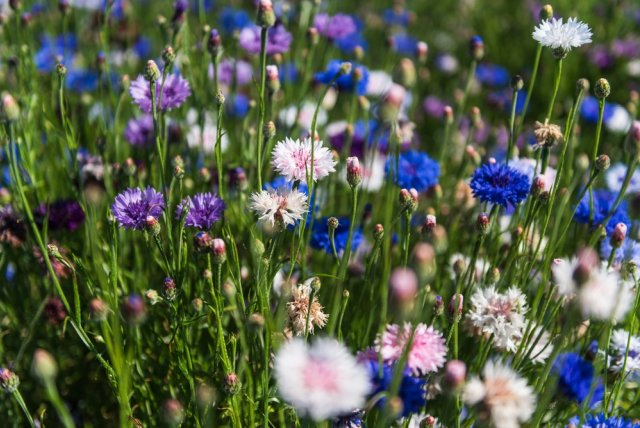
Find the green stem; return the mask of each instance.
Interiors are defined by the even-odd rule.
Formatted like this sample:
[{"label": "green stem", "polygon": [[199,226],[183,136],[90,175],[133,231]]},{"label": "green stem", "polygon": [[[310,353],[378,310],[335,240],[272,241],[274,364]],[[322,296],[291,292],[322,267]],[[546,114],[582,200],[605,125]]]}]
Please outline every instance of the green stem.
[{"label": "green stem", "polygon": [[259,116],[257,134],[257,168],[258,190],[259,192],[262,188],[262,172],[261,168],[262,162],[263,129],[265,120],[265,99],[266,77],[266,48],[268,28],[264,27],[261,30],[260,68],[261,78],[260,83],[259,106]]}]

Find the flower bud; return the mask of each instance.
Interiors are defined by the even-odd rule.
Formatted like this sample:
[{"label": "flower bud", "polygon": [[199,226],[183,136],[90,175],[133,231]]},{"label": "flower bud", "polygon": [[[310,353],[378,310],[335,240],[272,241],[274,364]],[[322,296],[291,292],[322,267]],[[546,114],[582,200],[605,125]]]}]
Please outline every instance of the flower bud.
[{"label": "flower bud", "polygon": [[418,192],[413,188],[409,190],[405,189],[401,189],[399,196],[399,201],[402,208],[410,212],[414,212],[418,206]]},{"label": "flower bud", "polygon": [[519,75],[515,75],[511,80],[511,88],[515,91],[519,91],[523,89],[524,85],[523,78]]},{"label": "flower bud", "polygon": [[224,388],[228,395],[234,395],[240,392],[242,385],[236,373],[230,373],[225,375],[224,384]]},{"label": "flower bud", "polygon": [[183,423],[185,418],[185,414],[183,406],[178,400],[173,399],[169,399],[164,403],[163,408],[164,419],[166,423],[170,426],[178,426]]},{"label": "flower bud", "polygon": [[541,9],[539,13],[539,17],[540,21],[548,20],[552,18],[553,16],[553,9],[551,5],[549,4],[545,4]]},{"label": "flower bud", "polygon": [[478,215],[476,222],[476,227],[478,232],[482,235],[487,235],[489,231],[490,224],[491,222],[489,217],[487,213],[482,213]]},{"label": "flower bud", "polygon": [[162,58],[165,64],[165,67],[171,67],[171,66],[174,62],[176,58],[176,54],[171,46],[167,46],[162,52]]},{"label": "flower bud", "polygon": [[6,368],[0,368],[0,389],[7,393],[12,393],[17,390],[20,383],[19,377],[15,373],[10,370]]},{"label": "flower bud", "polygon": [[425,218],[422,229],[422,232],[427,235],[430,235],[434,230],[437,224],[437,220],[435,215],[429,214],[425,216]]},{"label": "flower bud", "polygon": [[335,217],[329,217],[327,221],[327,226],[330,232],[331,231],[335,231],[339,226],[339,220]]},{"label": "flower bud", "polygon": [[266,65],[266,80],[267,88],[270,94],[272,95],[280,89],[280,82],[279,71],[277,65]]},{"label": "flower bud", "polygon": [[597,253],[593,249],[589,248],[585,248],[580,250],[577,254],[578,263],[574,271],[572,276],[575,281],[580,285],[586,283],[591,276],[591,271],[599,265],[599,259]]},{"label": "flower bud", "polygon": [[221,54],[222,50],[222,44],[221,37],[217,29],[212,29],[209,33],[207,44],[207,49],[210,54],[213,58],[217,58]]},{"label": "flower bud", "polygon": [[201,231],[194,235],[194,247],[198,253],[205,253],[209,251],[213,248],[213,240],[209,233]]},{"label": "flower bud", "polygon": [[531,187],[531,195],[537,198],[540,194],[546,190],[546,177],[543,175],[538,175],[533,179]]},{"label": "flower bud", "polygon": [[446,363],[445,370],[444,379],[446,384],[453,389],[457,389],[462,386],[465,381],[467,369],[465,363],[461,361],[457,360],[451,360]]},{"label": "flower bud", "polygon": [[273,121],[268,121],[264,126],[263,132],[265,140],[269,140],[275,137],[276,133],[276,129],[275,125]]},{"label": "flower bud", "polygon": [[48,352],[43,349],[37,349],[34,353],[32,365],[32,372],[35,377],[42,382],[45,383],[53,381],[58,372],[58,366],[53,356]]},{"label": "flower bud", "polygon": [[258,12],[256,21],[258,25],[263,28],[268,28],[274,26],[276,21],[276,17],[271,0],[259,0],[258,8]]},{"label": "flower bud", "polygon": [[202,299],[200,298],[194,298],[191,303],[191,306],[195,313],[201,313],[204,307],[204,303]]},{"label": "flower bud", "polygon": [[382,224],[376,224],[374,228],[374,234],[373,232],[374,239],[377,243],[378,242],[384,237],[384,228]]},{"label": "flower bud", "polygon": [[442,315],[444,311],[444,302],[442,296],[438,295],[435,296],[433,311],[434,309],[434,314],[436,317]]},{"label": "flower bud", "polygon": [[452,318],[455,317],[461,317],[463,312],[463,305],[464,299],[462,294],[457,294],[451,297],[448,309],[449,314]]},{"label": "flower bud", "polygon": [[159,235],[161,230],[161,226],[160,225],[158,219],[150,215],[146,217],[145,224],[146,229],[151,235],[155,237]]},{"label": "flower bud", "polygon": [[590,84],[588,79],[584,78],[581,78],[577,80],[576,85],[576,89],[578,93],[583,92],[588,92],[590,88]]},{"label": "flower bud", "polygon": [[447,124],[452,124],[454,119],[454,114],[453,109],[450,105],[445,105],[443,109],[444,117]]},{"label": "flower bud", "polygon": [[340,66],[338,74],[341,75],[347,75],[351,73],[352,69],[352,64],[349,62],[342,62],[342,63]]},{"label": "flower bud", "polygon": [[470,43],[470,49],[471,55],[474,60],[479,61],[483,59],[484,55],[484,43],[482,37],[478,35],[476,35],[471,38]]},{"label": "flower bud", "polygon": [[18,120],[20,115],[20,109],[18,104],[15,99],[11,94],[7,92],[3,92],[2,95],[1,115],[4,120],[11,122]]},{"label": "flower bud", "polygon": [[143,300],[138,294],[132,294],[125,298],[121,308],[124,319],[130,324],[135,326],[141,324],[145,320],[146,316],[146,308],[145,304]]},{"label": "flower bud", "polygon": [[148,60],[145,67],[144,72],[144,76],[147,81],[151,82],[155,82],[160,79],[161,75],[161,73],[156,63],[152,60]]},{"label": "flower bud", "polygon": [[318,30],[314,27],[309,27],[306,34],[310,45],[315,46],[313,45],[317,45],[320,39]]},{"label": "flower bud", "polygon": [[487,282],[490,284],[497,284],[500,279],[501,275],[500,271],[498,268],[494,267],[495,268],[490,269],[487,274]]},{"label": "flower bud", "polygon": [[610,95],[611,89],[610,85],[607,79],[601,78],[596,81],[594,88],[594,95],[600,100],[606,99]]},{"label": "flower bud", "polygon": [[224,263],[227,258],[225,241],[219,238],[213,240],[212,250],[213,258],[214,263],[219,265]]},{"label": "flower bud", "polygon": [[166,277],[164,281],[163,292],[163,294],[166,300],[171,301],[175,300],[175,299],[177,295],[177,289],[175,281],[171,278],[170,277]]},{"label": "flower bud", "polygon": [[90,316],[92,320],[100,322],[106,320],[109,312],[109,308],[107,304],[103,300],[99,298],[95,298],[90,301],[89,306],[89,310]]},{"label": "flower bud", "polygon": [[359,159],[356,157],[347,157],[347,181],[352,188],[357,187],[362,181],[362,170],[360,166]]},{"label": "flower bud", "polygon": [[629,132],[629,139],[630,139],[636,144],[640,144],[640,121],[634,121],[631,126]]},{"label": "flower bud", "polygon": [[391,123],[396,121],[406,96],[406,91],[404,87],[394,83],[390,87],[384,95],[382,105],[381,103],[380,116],[383,121]]},{"label": "flower bud", "polygon": [[229,184],[232,189],[239,191],[243,191],[247,189],[248,185],[247,177],[245,172],[242,167],[237,167],[229,171]]},{"label": "flower bud", "polygon": [[627,226],[623,223],[618,223],[615,227],[611,237],[610,243],[613,248],[620,248],[624,242],[626,236],[627,230]]},{"label": "flower bud", "polygon": [[216,95],[216,103],[218,107],[224,106],[226,99],[222,91],[218,90],[217,94]]},{"label": "flower bud", "polygon": [[416,46],[417,54],[418,60],[419,58],[420,63],[424,64],[425,63],[427,59],[428,49],[428,45],[427,43],[423,41],[419,41]]},{"label": "flower bud", "polygon": [[597,157],[595,162],[595,166],[598,171],[603,172],[610,168],[611,162],[609,156],[605,154],[602,154]]}]

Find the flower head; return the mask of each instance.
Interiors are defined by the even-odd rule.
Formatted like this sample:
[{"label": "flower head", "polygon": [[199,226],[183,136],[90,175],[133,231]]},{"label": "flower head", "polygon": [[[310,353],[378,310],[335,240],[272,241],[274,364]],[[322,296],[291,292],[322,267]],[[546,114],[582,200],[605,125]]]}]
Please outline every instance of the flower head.
[{"label": "flower head", "polygon": [[507,428],[516,427],[529,420],[535,408],[536,397],[533,390],[523,378],[519,377],[515,371],[509,367],[490,360],[485,366],[482,373],[482,377],[475,377],[469,380],[465,387],[462,398],[467,405],[478,406],[487,412],[480,412],[480,416],[490,421],[492,426],[499,428]]},{"label": "flower head", "polygon": [[39,205],[35,211],[36,220],[40,223],[44,223],[46,218],[48,222],[48,226],[50,230],[59,230],[64,229],[72,232],[78,229],[84,221],[85,215],[81,206],[77,201],[71,200],[59,200],[48,205],[43,203]]},{"label": "flower head", "polygon": [[176,218],[180,219],[182,215],[184,207],[188,205],[189,209],[185,219],[185,226],[196,228],[203,230],[209,230],[213,224],[221,219],[225,208],[225,202],[216,195],[207,192],[197,194],[193,197],[188,197],[179,204],[176,209]]},{"label": "flower head", "polygon": [[411,347],[408,354],[407,367],[413,376],[422,376],[436,371],[445,365],[447,348],[442,334],[431,326],[421,323],[415,326],[415,331],[411,323],[405,323],[403,327],[395,324],[388,325],[376,342],[376,349],[381,355],[384,361],[391,364],[400,360],[409,341],[411,338]]},{"label": "flower head", "polygon": [[308,415],[316,421],[341,416],[363,406],[371,387],[367,370],[359,364],[344,345],[332,339],[320,338],[309,346],[302,340],[293,340],[284,344],[275,356],[274,369],[278,390],[283,399],[288,402],[302,415]]},{"label": "flower head", "polygon": [[354,92],[358,95],[365,95],[369,78],[369,72],[367,68],[362,65],[357,64],[353,64],[350,72],[343,74],[344,70],[344,62],[339,60],[331,60],[327,65],[326,71],[318,72],[314,75],[316,81],[323,84],[330,84],[335,78],[335,84],[340,91],[349,92]]},{"label": "flower head", "polygon": [[333,16],[330,16],[325,13],[321,13],[314,16],[314,26],[318,31],[319,34],[331,40],[335,40],[342,39],[349,36],[357,31],[357,26],[353,17],[349,15],[339,13]]},{"label": "flower head", "polygon": [[114,202],[111,207],[111,211],[119,226],[128,229],[144,230],[146,226],[147,217],[159,218],[162,214],[164,209],[164,196],[148,185],[147,189],[142,190],[138,188],[128,189],[117,195]]},{"label": "flower head", "polygon": [[[190,86],[188,81],[180,76],[173,74],[169,74],[166,78],[162,91],[162,99],[160,99],[160,83],[156,87],[156,101],[159,109],[163,111],[168,111],[180,107],[191,94]],[[130,95],[134,103],[139,106],[142,111],[149,113],[152,111],[152,106],[150,84],[141,74],[138,78],[131,83],[129,90]]]},{"label": "flower head", "polygon": [[[287,31],[282,24],[278,24],[269,28],[267,32],[266,51],[268,55],[282,54],[288,51],[293,39],[292,35]],[[241,47],[250,54],[259,54],[261,49],[261,28],[257,26],[250,26],[242,29],[239,35],[238,41]]]},{"label": "flower head", "polygon": [[515,287],[508,290],[503,294],[496,291],[494,286],[474,292],[471,298],[471,308],[466,317],[467,325],[478,335],[491,335],[494,344],[497,348],[513,352],[517,349],[517,345],[522,338],[526,324],[524,316],[527,310],[526,297]]},{"label": "flower head", "polygon": [[278,228],[296,224],[308,211],[308,204],[307,195],[296,189],[281,188],[277,190],[264,190],[258,193],[254,193],[251,198],[250,208],[259,216],[259,223],[274,228]]},{"label": "flower head", "polygon": [[636,381],[640,380],[640,337],[633,335],[622,329],[617,329],[612,333],[611,340],[611,352],[609,356],[609,367],[613,372],[618,373],[622,372],[623,366],[625,371],[624,375],[629,374],[631,380]]},{"label": "flower head", "polygon": [[[277,143],[273,151],[273,155],[272,164],[275,170],[291,181],[299,181],[303,183],[307,183],[307,177],[313,173],[313,180],[316,181],[325,177],[330,173],[335,171],[336,160],[334,161],[331,151],[322,145],[322,141],[313,141],[309,138],[302,140],[294,140],[288,138]],[[313,172],[311,169],[312,156],[313,158]]]},{"label": "flower head", "polygon": [[558,356],[553,364],[553,371],[558,377],[558,387],[561,393],[569,399],[577,402],[581,404],[590,396],[590,406],[592,407],[604,398],[604,387],[601,380],[597,378],[595,390],[591,391],[594,380],[594,367],[592,363],[585,360],[576,353],[563,353]]},{"label": "flower head", "polygon": [[153,117],[149,114],[145,114],[139,117],[129,120],[125,129],[124,134],[125,139],[132,145],[136,147],[141,147],[151,145],[154,141],[154,130]]},{"label": "flower head", "polygon": [[563,54],[561,57],[573,48],[587,43],[591,43],[592,32],[588,25],[577,20],[577,18],[569,18],[566,23],[563,23],[563,18],[558,19],[552,18],[549,20],[545,20],[536,27],[533,33],[533,38],[543,46],[548,47],[554,50],[560,50]]},{"label": "flower head", "polygon": [[[576,208],[574,216],[574,220],[579,223],[586,224],[590,224],[594,227],[603,223],[612,208],[617,197],[617,193],[610,192],[605,190],[597,190],[593,192],[593,215],[591,215],[591,211],[590,194],[587,192]],[[627,210],[627,201],[622,201],[610,217],[608,222],[605,226],[607,233],[610,234],[618,223],[624,223],[628,228],[632,226],[628,217]]]},{"label": "flower head", "polygon": [[292,287],[291,291],[293,300],[287,303],[288,315],[288,324],[292,329],[295,335],[300,336],[308,333],[313,335],[315,327],[322,328],[325,326],[329,316],[323,312],[323,308],[315,294],[311,302],[309,302],[312,290],[311,285],[312,281],[317,279],[311,278],[301,285]]},{"label": "flower head", "polygon": [[561,128],[557,125],[553,124],[543,123],[536,121],[534,128],[534,135],[537,141],[537,148],[547,147],[551,147],[558,143],[562,143],[564,138],[562,132]]},{"label": "flower head", "polygon": [[[310,244],[312,248],[324,250],[327,254],[331,254],[332,250],[327,222],[328,218],[326,217],[314,222]],[[338,254],[342,254],[347,244],[348,237],[350,226],[350,220],[346,217],[342,217],[338,219],[338,226],[334,232],[334,243]],[[356,251],[363,241],[363,236],[361,228],[354,228],[354,232],[352,238],[351,251]]]},{"label": "flower head", "polygon": [[530,180],[526,175],[504,164],[491,163],[487,163],[476,169],[471,181],[470,186],[475,197],[483,202],[501,205],[505,207],[510,205],[514,206],[526,199],[530,189]]},{"label": "flower head", "polygon": [[640,428],[640,423],[634,422],[632,420],[614,416],[608,417],[603,413],[600,413],[595,415],[588,414],[584,420],[580,423],[580,417],[577,416],[571,419],[567,428]]},{"label": "flower head", "polygon": [[412,150],[400,154],[398,161],[398,171],[396,174],[396,161],[394,157],[389,157],[386,163],[385,170],[388,176],[393,171],[395,182],[399,187],[409,189],[413,188],[420,192],[424,191],[437,184],[440,174],[440,167],[438,163],[423,152]]}]

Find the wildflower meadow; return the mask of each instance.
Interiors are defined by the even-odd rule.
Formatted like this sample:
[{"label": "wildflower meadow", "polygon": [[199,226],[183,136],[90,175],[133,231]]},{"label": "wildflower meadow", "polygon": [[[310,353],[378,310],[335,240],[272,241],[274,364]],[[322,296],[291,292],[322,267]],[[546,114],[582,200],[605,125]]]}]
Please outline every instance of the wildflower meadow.
[{"label": "wildflower meadow", "polygon": [[640,3],[636,0],[558,0],[549,5],[533,0],[0,0],[0,427],[195,427],[448,428],[493,427],[640,428],[640,120]]}]

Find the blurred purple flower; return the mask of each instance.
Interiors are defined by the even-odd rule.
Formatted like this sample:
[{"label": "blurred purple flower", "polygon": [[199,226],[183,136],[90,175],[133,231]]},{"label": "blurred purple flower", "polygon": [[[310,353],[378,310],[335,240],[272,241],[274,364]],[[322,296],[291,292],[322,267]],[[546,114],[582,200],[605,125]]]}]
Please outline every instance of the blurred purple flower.
[{"label": "blurred purple flower", "polygon": [[[286,30],[282,24],[279,23],[268,29],[267,36],[266,50],[268,55],[281,54],[288,51],[293,39],[292,35],[288,32]],[[245,51],[251,54],[259,54],[261,47],[261,28],[257,26],[243,28],[239,36],[239,44]]]},{"label": "blurred purple flower", "polygon": [[[234,82],[235,77],[235,83],[240,86],[246,85],[252,82],[253,78],[253,69],[250,63],[242,60],[222,59],[218,65],[218,81],[222,84],[231,86]],[[213,70],[213,65],[211,64],[209,68],[209,78],[214,79]]]},{"label": "blurred purple flower", "polygon": [[314,25],[315,27],[321,35],[331,40],[335,40],[342,39],[356,32],[357,30],[357,26],[355,21],[352,16],[340,13],[330,17],[327,13],[316,14],[314,21]]},{"label": "blurred purple flower", "polygon": [[129,120],[124,132],[125,139],[132,145],[138,147],[146,146],[152,144],[154,141],[154,128],[153,117],[149,114],[145,114],[139,117]]},{"label": "blurred purple flower", "polygon": [[78,202],[73,200],[59,200],[48,205],[42,203],[35,209],[35,217],[38,223],[42,225],[48,215],[48,226],[50,230],[67,230],[72,232],[78,229],[84,221],[85,217],[84,211]]},{"label": "blurred purple flower", "polygon": [[[191,94],[190,86],[187,80],[178,75],[170,74],[165,81],[162,93],[162,101],[159,98],[161,82],[157,82],[156,95],[156,99],[159,109],[165,111],[171,110],[180,106]],[[152,111],[150,84],[141,74],[138,78],[131,83],[129,91],[134,103],[138,105],[142,111],[149,113]]]}]

